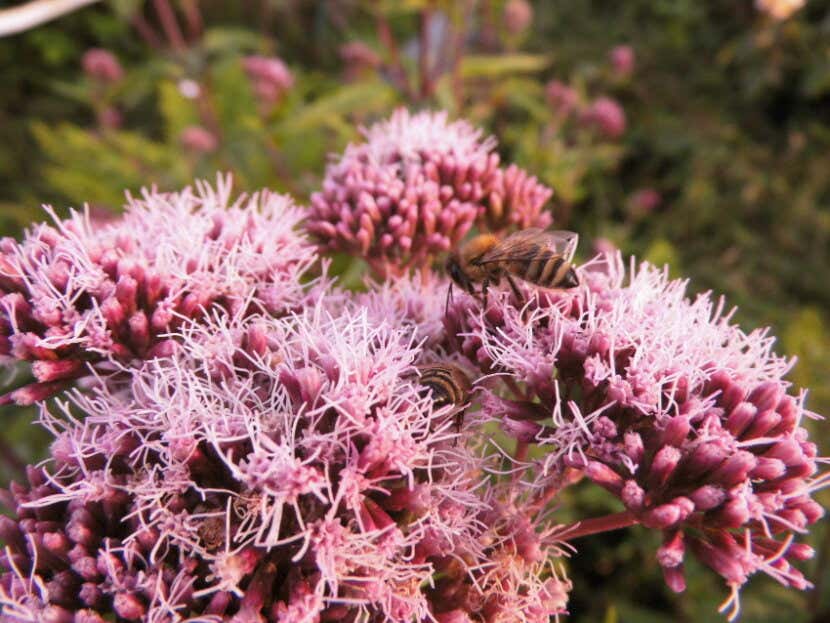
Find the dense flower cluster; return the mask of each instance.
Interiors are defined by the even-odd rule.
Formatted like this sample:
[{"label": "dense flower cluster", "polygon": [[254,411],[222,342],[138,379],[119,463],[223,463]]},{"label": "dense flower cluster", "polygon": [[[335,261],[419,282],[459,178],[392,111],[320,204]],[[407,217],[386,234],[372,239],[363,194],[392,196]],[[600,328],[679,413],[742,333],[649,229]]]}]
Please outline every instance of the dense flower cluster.
[{"label": "dense flower cluster", "polygon": [[0,580],[6,612],[27,620],[73,621],[70,613],[82,613],[83,621],[102,621],[109,611],[126,620],[166,620],[198,615],[228,616],[233,620],[311,621],[341,619],[368,621],[460,620],[485,611],[491,621],[520,607],[528,621],[542,622],[565,609],[568,586],[550,566],[548,553],[557,552],[554,542],[511,505],[503,487],[482,488],[482,461],[473,444],[459,444],[446,409],[436,409],[420,389],[411,365],[420,352],[408,332],[371,321],[366,311],[344,312],[334,317],[319,309],[300,316],[232,318],[222,312],[182,327],[172,356],[150,360],[126,382],[71,396],[72,405],[87,414],[83,422],[72,419],[69,405],[43,410],[43,423],[55,433],[53,473],[30,470],[30,487],[13,487],[18,521],[4,520],[0,529],[10,547],[9,570]]},{"label": "dense flower cluster", "polygon": [[94,223],[87,212],[73,212],[69,218],[31,227],[21,244],[8,238],[0,241],[0,353],[30,362],[38,383],[13,392],[10,398],[28,405],[62,388],[66,381],[90,373],[90,364],[111,359],[123,363],[160,355],[169,349],[167,334],[185,320],[201,317],[214,305],[235,313],[247,309],[278,314],[302,306],[307,295],[298,279],[316,260],[315,248],[293,229],[302,215],[289,198],[267,192],[231,199],[230,179],[219,179],[216,190],[203,183],[178,193],[145,192],[140,199],[130,198],[123,218],[110,224]]},{"label": "dense flower cluster", "polygon": [[684,295],[685,282],[668,280],[665,273],[647,265],[631,270],[628,285],[623,284],[625,273],[619,255],[610,255],[579,271],[584,285],[581,290],[538,294],[524,310],[505,303],[484,312],[468,298],[451,307],[448,322],[462,352],[485,372],[507,373],[525,388],[520,401],[493,396],[483,402],[484,410],[502,418],[502,429],[516,438],[548,449],[533,488],[556,492],[574,469],[620,498],[627,511],[608,520],[605,528],[638,523],[664,532],[666,542],[657,555],[669,586],[678,591],[685,589],[681,564],[687,549],[727,580],[737,604],[737,590],[758,570],[800,590],[810,585],[790,563],[812,556],[809,546],[792,543],[794,537],[823,516],[823,510],[810,496],[828,480],[817,474],[817,450],[799,423],[804,415],[803,395],[789,396],[783,377],[792,363],[771,353],[772,340],[762,332],[744,334],[705,294],[690,302]]},{"label": "dense flower cluster", "polygon": [[[672,590],[684,590],[683,563],[687,552],[715,570],[732,590],[725,606],[737,615],[739,588],[757,571],[799,590],[810,585],[795,565],[813,553],[794,539],[824,514],[811,495],[830,480],[816,469],[822,459],[802,426],[805,397],[782,380],[792,362],[775,355],[766,332],[743,333],[707,294],[688,300],[683,283],[646,264],[626,270],[616,250],[577,267],[579,287],[548,291],[520,281],[516,292],[492,284],[487,303],[462,291],[448,297],[448,278],[424,261],[459,242],[473,224],[494,229],[538,225],[550,217],[540,209],[550,192],[515,166],[500,167],[491,142],[463,122],[448,123],[444,115],[400,113],[366,131],[367,143],[350,146],[305,214],[285,197],[263,192],[231,202],[229,179],[172,194],[147,192],[112,223],[95,221],[85,212],[30,229],[22,243],[6,240],[0,246],[3,355],[31,362],[37,382],[12,392],[5,400],[39,403],[41,424],[54,436],[49,459],[0,496],[15,516],[0,519],[0,600],[3,621],[58,623],[101,623],[105,621],[349,622],[544,623],[567,612],[569,585],[560,563],[578,537],[639,524],[663,533],[657,559]],[[387,265],[360,293],[336,288],[326,277],[325,263],[299,230],[304,225],[334,248]],[[563,526],[554,519],[562,490],[579,482],[604,488],[622,503],[624,511]],[[438,394],[453,373],[468,378],[445,397]]]},{"label": "dense flower cluster", "polygon": [[485,219],[491,229],[501,229],[512,225],[545,227],[550,223],[550,215],[541,209],[553,192],[516,166],[500,169],[494,141],[463,121],[448,122],[446,113],[424,112],[414,115],[400,108],[390,119],[364,130],[366,142],[349,145],[341,158],[327,168],[322,191],[313,195],[308,229],[319,237],[328,249],[344,251],[365,257],[381,274],[400,273],[412,266],[429,264],[435,256],[456,246],[479,219]]}]

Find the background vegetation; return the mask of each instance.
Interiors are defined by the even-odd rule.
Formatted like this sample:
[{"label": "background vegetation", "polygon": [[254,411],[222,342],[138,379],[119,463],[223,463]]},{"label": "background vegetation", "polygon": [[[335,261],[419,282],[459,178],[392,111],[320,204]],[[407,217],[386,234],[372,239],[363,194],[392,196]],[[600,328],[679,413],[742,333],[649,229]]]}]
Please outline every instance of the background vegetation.
[{"label": "background vegetation", "polygon": [[[291,192],[304,202],[318,185],[329,154],[358,138],[356,128],[388,114],[396,106],[444,108],[485,128],[499,139],[502,159],[519,163],[556,190],[551,206],[557,226],[581,232],[581,256],[608,245],[670,267],[673,275],[691,277],[691,291],[716,290],[740,308],[735,318],[747,327],[771,325],[783,352],[799,356],[792,382],[812,388],[807,405],[816,412],[830,414],[830,287],[830,3],[814,0],[791,15],[776,14],[775,8],[799,3],[774,1],[614,0],[521,2],[514,0],[359,0],[159,1],[121,0],[89,8],[0,43],[0,233],[13,236],[44,215],[38,206],[50,202],[61,210],[88,202],[97,216],[117,213],[125,191],[152,184],[170,190],[219,171],[234,171],[239,190],[265,186]],[[712,573],[692,569],[686,594],[674,595],[664,588],[653,554],[659,543],[644,530],[627,530],[578,543],[580,552],[571,565],[573,622],[720,621],[715,609],[725,592]],[[757,578],[744,595],[744,621],[830,621],[830,533],[824,521],[811,538],[819,553],[808,570],[818,589],[804,595],[782,589],[766,578]],[[2,441],[2,482],[19,476],[20,466],[43,455],[43,438],[32,424],[33,412],[5,407]],[[605,495],[588,489],[567,502],[575,518],[614,509]],[[249,64],[252,55],[283,59],[289,74]],[[813,429],[826,454],[830,444],[827,424]],[[90,61],[91,48],[107,49],[114,57]]]}]

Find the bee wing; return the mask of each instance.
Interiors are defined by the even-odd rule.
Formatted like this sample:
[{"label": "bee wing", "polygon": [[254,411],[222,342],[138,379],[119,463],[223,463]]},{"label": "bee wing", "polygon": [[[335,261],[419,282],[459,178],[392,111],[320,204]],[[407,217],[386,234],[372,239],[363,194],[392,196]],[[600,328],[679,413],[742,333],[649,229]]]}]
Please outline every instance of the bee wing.
[{"label": "bee wing", "polygon": [[536,228],[530,228],[513,233],[473,263],[484,264],[505,261],[530,261],[538,255],[541,249],[549,249],[555,253],[563,256],[566,261],[570,262],[575,252],[578,242],[578,233],[564,230],[543,230]]}]

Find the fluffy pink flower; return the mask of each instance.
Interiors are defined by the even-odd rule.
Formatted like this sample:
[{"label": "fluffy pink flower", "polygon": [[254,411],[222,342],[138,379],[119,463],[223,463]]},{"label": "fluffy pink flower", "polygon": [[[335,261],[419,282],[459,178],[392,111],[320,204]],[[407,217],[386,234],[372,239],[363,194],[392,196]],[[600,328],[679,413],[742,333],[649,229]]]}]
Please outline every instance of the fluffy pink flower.
[{"label": "fluffy pink flower", "polygon": [[633,48],[628,45],[618,45],[611,50],[609,54],[609,58],[613,68],[617,75],[621,77],[627,77],[634,71],[635,63],[635,53]]},{"label": "fluffy pink flower", "polygon": [[307,295],[297,279],[316,261],[315,249],[293,230],[302,215],[289,198],[266,192],[231,200],[231,179],[219,178],[216,190],[204,183],[175,194],[145,191],[140,199],[130,198],[123,218],[111,223],[94,223],[85,212],[73,212],[70,218],[32,227],[21,244],[8,238],[0,242],[0,341],[4,355],[32,362],[37,383],[13,392],[9,398],[26,405],[45,398],[70,380],[89,373],[89,365],[109,359],[123,363],[167,353],[172,342],[165,336],[185,320],[204,317],[215,305],[234,313],[265,309],[277,314],[301,305]]},{"label": "fluffy pink flower", "polygon": [[[57,434],[50,471],[29,470],[29,487],[13,487],[18,520],[0,519],[0,534],[9,547],[0,578],[0,597],[5,613],[42,621],[46,613],[82,612],[91,622],[115,614],[126,620],[157,620],[181,615],[291,621],[359,617],[405,622],[453,612],[477,618],[514,609],[528,610],[522,621],[541,623],[564,609],[570,584],[549,572],[547,558],[558,553],[551,532],[540,531],[518,508],[504,505],[508,489],[480,487],[482,460],[470,445],[457,443],[442,414],[421,391],[411,366],[420,350],[403,331],[370,320],[365,311],[331,316],[319,309],[300,316],[231,318],[218,312],[204,323],[183,325],[176,338],[182,345],[168,358],[148,361],[120,386],[101,389],[96,395],[73,394],[74,408],[42,409],[42,422]],[[70,415],[76,408],[86,414],[82,423]]]},{"label": "fluffy pink flower", "polygon": [[91,48],[85,52],[82,58],[82,66],[85,73],[92,79],[101,83],[106,84],[118,82],[123,78],[124,72],[122,67],[117,58],[108,50],[97,48]]},{"label": "fluffy pink flower", "polygon": [[449,250],[461,240],[472,226],[482,208],[481,203],[497,169],[498,157],[493,151],[495,141],[463,121],[449,122],[446,113],[424,112],[414,115],[400,108],[389,120],[376,124],[363,132],[367,142],[349,145],[340,159],[327,168],[322,191],[313,195],[308,229],[325,242],[327,247],[364,256],[384,272],[399,267],[426,262],[431,255]]},{"label": "fluffy pink flower", "polygon": [[511,400],[493,395],[483,401],[484,414],[501,421],[503,430],[523,443],[535,443],[550,449],[533,489],[558,491],[573,468],[619,497],[627,510],[622,524],[638,522],[665,533],[666,543],[658,557],[672,589],[683,590],[682,560],[689,551],[722,576],[736,595],[750,575],[760,571],[801,590],[809,585],[793,563],[811,555],[808,547],[793,543],[793,534],[802,533],[825,512],[810,495],[829,480],[817,474],[817,450],[799,423],[805,413],[802,394],[791,395],[783,378],[792,363],[771,353],[772,340],[763,332],[744,333],[722,315],[722,302],[714,305],[706,294],[691,301],[684,296],[685,282],[669,281],[664,273],[646,265],[633,269],[626,285],[620,259],[609,256],[580,269],[581,289],[533,294],[526,310],[514,308],[507,292],[490,294],[494,304],[485,312],[462,296],[450,309],[447,324],[457,348],[486,372],[507,373],[526,390]]},{"label": "fluffy pink flower", "polygon": [[389,120],[376,124],[363,132],[367,142],[349,145],[340,159],[328,167],[321,191],[313,195],[308,227],[329,249],[343,251],[364,257],[382,274],[403,272],[411,266],[428,264],[436,254],[448,251],[460,242],[479,217],[486,218],[501,227],[514,223],[544,226],[550,222],[550,216],[540,212],[551,191],[517,168],[499,169],[494,138],[487,137],[464,121],[449,122],[446,113],[423,112],[413,115],[400,108]]},{"label": "fluffy pink flower", "polygon": [[182,145],[186,150],[199,154],[206,154],[215,152],[218,146],[218,141],[215,135],[205,128],[200,126],[191,126],[184,129],[179,138]]},{"label": "fluffy pink flower", "polygon": [[243,68],[251,81],[255,93],[262,103],[273,104],[280,100],[284,94],[294,86],[294,77],[292,73],[281,59],[275,57],[249,56],[243,60]]},{"label": "fluffy pink flower", "polygon": [[605,138],[614,139],[618,138],[625,132],[626,126],[626,118],[625,113],[619,103],[608,97],[598,97],[583,114],[583,122],[587,125],[595,127]]}]

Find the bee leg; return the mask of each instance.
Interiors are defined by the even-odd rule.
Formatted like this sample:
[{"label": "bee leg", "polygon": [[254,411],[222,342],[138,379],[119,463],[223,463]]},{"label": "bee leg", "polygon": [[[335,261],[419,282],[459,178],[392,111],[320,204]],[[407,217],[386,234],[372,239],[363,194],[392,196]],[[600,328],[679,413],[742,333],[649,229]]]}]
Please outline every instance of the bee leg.
[{"label": "bee leg", "polygon": [[481,292],[483,301],[482,302],[483,308],[486,312],[488,303],[488,288],[490,283],[489,279],[483,279],[481,287]]},{"label": "bee leg", "polygon": [[517,300],[519,307],[524,303],[524,298],[521,294],[519,290],[515,281],[509,273],[505,273],[505,276],[511,289]]}]

